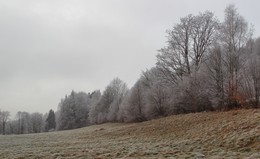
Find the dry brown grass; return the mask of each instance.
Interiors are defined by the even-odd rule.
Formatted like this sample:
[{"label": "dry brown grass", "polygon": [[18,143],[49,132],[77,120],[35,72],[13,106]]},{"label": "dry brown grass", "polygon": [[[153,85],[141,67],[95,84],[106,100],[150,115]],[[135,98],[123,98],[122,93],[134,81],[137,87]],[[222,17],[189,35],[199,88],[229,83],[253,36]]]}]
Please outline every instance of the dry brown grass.
[{"label": "dry brown grass", "polygon": [[206,112],[172,116],[140,123],[123,124],[119,123],[111,123],[93,126],[75,130],[46,133],[38,134],[20,135],[0,136],[0,158],[94,158],[187,158],[255,158],[260,158],[260,109],[251,109],[249,110],[236,110],[225,112]]}]

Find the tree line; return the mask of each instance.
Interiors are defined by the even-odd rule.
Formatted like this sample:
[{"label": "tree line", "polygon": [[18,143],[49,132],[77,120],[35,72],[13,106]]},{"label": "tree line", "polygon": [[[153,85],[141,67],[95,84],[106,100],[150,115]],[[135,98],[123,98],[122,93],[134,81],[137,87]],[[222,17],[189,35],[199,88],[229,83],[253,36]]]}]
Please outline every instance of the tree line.
[{"label": "tree line", "polygon": [[23,112],[20,111],[16,113],[15,119],[11,120],[7,120],[10,118],[10,112],[6,111],[1,111],[0,109],[0,121],[1,119],[0,128],[0,134],[19,134],[38,133],[43,132],[54,131],[56,128],[55,112],[51,109],[49,113],[43,114],[37,112],[33,113]]},{"label": "tree line", "polygon": [[[30,114],[25,112],[18,112],[14,121],[9,121],[9,132],[19,134],[23,133],[40,132],[52,130],[62,130],[73,129],[95,124],[110,122],[139,122],[169,115],[206,111],[221,110],[227,110],[235,108],[248,107],[259,107],[260,85],[260,38],[253,38],[253,29],[239,12],[233,4],[226,7],[224,21],[220,22],[216,16],[210,11],[203,12],[196,15],[191,14],[184,17],[170,29],[166,31],[167,35],[166,45],[158,51],[156,66],[143,72],[132,88],[128,88],[125,82],[117,78],[113,79],[108,85],[103,92],[95,91],[91,93],[77,92],[72,91],[71,94],[62,99],[55,114],[52,110],[51,118],[49,112],[48,116],[37,113]],[[6,112],[3,112],[1,116],[2,133],[6,128]]]}]

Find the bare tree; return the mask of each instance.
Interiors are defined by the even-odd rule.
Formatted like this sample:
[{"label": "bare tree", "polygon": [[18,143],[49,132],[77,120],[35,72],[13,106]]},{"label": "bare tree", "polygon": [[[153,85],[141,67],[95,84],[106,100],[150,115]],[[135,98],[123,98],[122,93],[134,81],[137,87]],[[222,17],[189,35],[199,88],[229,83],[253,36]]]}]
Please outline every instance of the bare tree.
[{"label": "bare tree", "polygon": [[255,100],[254,105],[256,108],[259,104],[260,88],[260,57],[255,56],[255,57],[250,60],[249,72],[251,76],[253,83],[254,92],[254,96]]},{"label": "bare tree", "polygon": [[225,53],[225,65],[227,69],[228,77],[227,87],[228,97],[228,104],[232,107],[240,103],[239,99],[240,93],[238,92],[239,82],[239,71],[241,70],[242,66],[242,61],[241,57],[243,52],[243,48],[246,44],[251,34],[248,28],[248,24],[245,20],[237,11],[237,10],[234,5],[229,5],[225,10],[225,19],[221,27],[221,40],[223,47],[224,45]]},{"label": "bare tree", "polygon": [[187,17],[181,18],[180,23],[175,25],[172,30],[167,30],[168,37],[167,45],[166,47],[160,50],[159,49],[159,54],[157,56],[157,65],[160,69],[164,76],[165,80],[172,84],[176,84],[178,80],[183,78],[182,77],[186,74],[190,74],[191,73],[190,62],[190,53],[191,47],[190,49],[191,42],[190,42],[192,30],[193,17],[192,15],[188,15]]},{"label": "bare tree", "polygon": [[260,38],[257,38],[255,41],[254,48],[253,52],[256,58],[252,58],[254,59],[252,62],[251,72],[254,83],[255,97],[255,106],[259,106],[260,90]]},{"label": "bare tree", "polygon": [[177,84],[178,80],[182,80],[184,75],[190,75],[192,71],[192,65],[194,65],[196,70],[198,69],[199,65],[202,61],[204,56],[207,52],[209,47],[212,43],[214,41],[218,26],[218,21],[212,12],[206,11],[208,12],[201,13],[197,16],[189,15],[181,19],[180,23],[175,25],[172,30],[167,31],[168,35],[168,39],[167,46],[159,51],[159,53],[157,56],[157,66],[161,71],[163,76],[166,81],[172,84]]},{"label": "bare tree", "polygon": [[243,75],[243,81],[242,88],[245,93],[247,98],[250,103],[249,104],[255,107],[258,107],[259,103],[260,91],[260,53],[259,55],[260,50],[259,48],[260,42],[260,38],[255,40],[252,39],[251,38],[247,44],[246,50],[248,53],[246,57],[245,67],[242,69],[244,70]]},{"label": "bare tree", "polygon": [[216,39],[216,35],[218,28],[219,24],[217,19],[212,12],[207,11],[203,13],[201,13],[193,18],[192,29],[191,37],[192,37],[193,51],[191,54],[192,59],[195,63],[196,69],[197,70],[199,65],[202,61],[203,57],[208,51],[208,49]]},{"label": "bare tree", "polygon": [[0,117],[2,125],[2,131],[4,136],[6,132],[6,125],[8,118],[9,120],[10,112],[8,111],[0,111]]}]

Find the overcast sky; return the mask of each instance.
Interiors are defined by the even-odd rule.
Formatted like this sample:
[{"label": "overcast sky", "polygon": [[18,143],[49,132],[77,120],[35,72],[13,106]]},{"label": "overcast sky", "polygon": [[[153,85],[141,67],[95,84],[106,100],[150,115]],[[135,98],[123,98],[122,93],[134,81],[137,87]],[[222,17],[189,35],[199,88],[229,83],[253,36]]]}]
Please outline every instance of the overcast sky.
[{"label": "overcast sky", "polygon": [[41,0],[0,0],[0,109],[10,111],[13,117],[17,111],[39,112],[43,113],[47,112],[51,109],[57,110],[57,106],[61,99],[72,90],[79,91],[90,92],[98,89],[103,90],[114,77],[118,77],[124,81],[131,87],[140,76],[141,71],[151,67],[155,65],[157,50],[165,46],[166,37],[165,30],[171,28],[180,18],[190,13],[194,14],[208,10],[213,11],[218,18],[222,21],[224,14],[224,10],[227,5],[233,3],[248,22],[254,24],[255,32],[255,36],[260,36],[259,0],[167,0]]}]

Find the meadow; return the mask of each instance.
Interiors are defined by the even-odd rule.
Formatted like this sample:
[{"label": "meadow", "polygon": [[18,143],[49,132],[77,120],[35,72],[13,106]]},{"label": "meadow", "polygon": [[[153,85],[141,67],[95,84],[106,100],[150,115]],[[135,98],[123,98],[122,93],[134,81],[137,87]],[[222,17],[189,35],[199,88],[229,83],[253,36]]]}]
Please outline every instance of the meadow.
[{"label": "meadow", "polygon": [[109,123],[72,130],[34,134],[18,135],[12,135],[0,136],[0,158],[11,158],[24,159],[31,158],[35,159],[74,158],[94,158],[98,159],[109,158],[147,158],[151,159],[164,158],[213,158],[217,159],[224,158],[247,158],[249,159],[260,158],[260,109],[243,109],[241,110],[235,110],[224,112],[212,112],[194,113],[183,115],[175,115],[168,117],[156,119],[140,123]]}]

